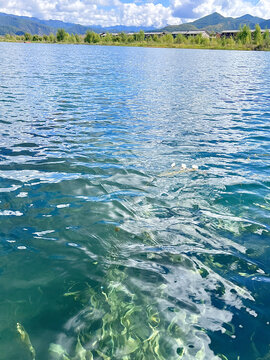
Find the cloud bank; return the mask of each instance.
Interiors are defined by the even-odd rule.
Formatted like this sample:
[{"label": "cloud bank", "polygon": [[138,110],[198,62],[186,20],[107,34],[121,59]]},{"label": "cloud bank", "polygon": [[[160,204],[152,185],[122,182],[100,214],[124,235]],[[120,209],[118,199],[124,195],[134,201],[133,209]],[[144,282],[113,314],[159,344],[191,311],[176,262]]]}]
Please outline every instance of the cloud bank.
[{"label": "cloud bank", "polygon": [[84,25],[94,25],[111,26],[116,25],[161,27],[170,24],[178,24],[198,18],[207,15],[216,11],[225,16],[231,16],[236,17],[249,13],[255,16],[266,18],[270,18],[270,0],[182,0],[136,0],[132,2],[129,0],[27,0],[0,0],[0,12],[12,14],[37,17],[41,19],[52,19],[78,23]]}]

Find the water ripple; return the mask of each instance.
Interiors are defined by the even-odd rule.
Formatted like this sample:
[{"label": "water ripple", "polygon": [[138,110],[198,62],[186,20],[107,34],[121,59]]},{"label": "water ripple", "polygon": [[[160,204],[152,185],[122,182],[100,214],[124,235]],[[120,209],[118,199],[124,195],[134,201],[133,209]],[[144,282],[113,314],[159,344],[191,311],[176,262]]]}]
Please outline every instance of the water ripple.
[{"label": "water ripple", "polygon": [[269,292],[270,178],[269,126],[270,112],[269,53],[234,52],[116,47],[0,43],[0,182],[0,256],[1,314],[0,341],[5,360],[29,358],[29,350],[15,339],[16,322],[22,323],[28,332],[39,359],[59,359],[77,357],[83,358],[142,359],[243,359],[247,360],[266,359],[269,354]]}]

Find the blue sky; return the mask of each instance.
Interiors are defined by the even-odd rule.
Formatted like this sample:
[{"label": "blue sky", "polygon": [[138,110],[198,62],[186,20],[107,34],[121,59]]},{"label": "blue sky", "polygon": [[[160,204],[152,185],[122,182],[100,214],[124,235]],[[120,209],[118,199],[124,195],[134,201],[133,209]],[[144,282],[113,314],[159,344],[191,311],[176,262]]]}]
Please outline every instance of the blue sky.
[{"label": "blue sky", "polygon": [[137,0],[133,1],[129,0],[15,0],[0,0],[0,12],[19,15],[32,16],[44,19],[55,19],[87,25],[93,25],[112,26],[117,24],[132,26],[147,26],[160,27],[169,24],[179,24],[183,22],[191,21],[216,11],[225,16],[237,17],[248,13],[255,16],[259,16],[268,19],[270,18],[270,0]]}]

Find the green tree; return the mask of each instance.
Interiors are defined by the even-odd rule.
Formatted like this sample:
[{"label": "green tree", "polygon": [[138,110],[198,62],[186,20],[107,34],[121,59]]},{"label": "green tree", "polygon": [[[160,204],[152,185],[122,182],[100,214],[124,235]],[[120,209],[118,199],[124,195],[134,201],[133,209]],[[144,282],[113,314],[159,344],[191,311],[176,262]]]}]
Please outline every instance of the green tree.
[{"label": "green tree", "polygon": [[246,45],[251,43],[251,34],[250,27],[245,24],[242,29],[241,27],[240,27],[237,38],[239,39],[242,44]]},{"label": "green tree", "polygon": [[188,39],[188,43],[193,44],[195,43],[195,37],[193,36],[189,36],[191,37],[188,37],[187,41]]},{"label": "green tree", "polygon": [[75,38],[77,43],[80,43],[81,41],[81,39],[78,34],[75,34]]},{"label": "green tree", "polygon": [[120,36],[118,35],[112,35],[112,41],[115,42],[119,43],[121,40]]},{"label": "green tree", "polygon": [[161,38],[163,43],[168,44],[172,44],[174,39],[173,38],[172,34],[166,34],[161,37],[163,38]]},{"label": "green tree", "polygon": [[112,41],[112,36],[108,31],[105,36],[102,38],[103,42],[107,43],[111,43]]},{"label": "green tree", "polygon": [[48,37],[48,41],[52,43],[55,43],[56,41],[55,35],[52,33],[50,33]]},{"label": "green tree", "polygon": [[76,39],[74,35],[75,34],[71,34],[69,37],[69,42],[74,44],[75,42],[76,44]]},{"label": "green tree", "polygon": [[122,32],[120,34],[120,42],[125,43],[127,43],[128,39],[128,37],[126,33]]},{"label": "green tree", "polygon": [[263,40],[260,26],[258,25],[260,24],[256,24],[254,34],[254,42],[257,46],[258,45],[262,44],[262,40]]},{"label": "green tree", "polygon": [[44,34],[43,37],[43,41],[46,42],[47,42],[49,38],[48,35]]},{"label": "green tree", "polygon": [[202,39],[203,39],[201,34],[199,34],[195,36],[194,40],[196,44],[200,45],[202,43]]},{"label": "green tree", "polygon": [[270,36],[269,29],[265,29],[263,35],[263,39],[265,40],[269,38],[270,38]]},{"label": "green tree", "polygon": [[154,42],[158,42],[158,38],[157,34],[153,34],[155,35],[152,35],[152,39]]},{"label": "green tree", "polygon": [[205,46],[209,46],[210,42],[209,38],[203,37],[201,39],[201,45],[207,47]]},{"label": "green tree", "polygon": [[143,30],[140,30],[139,33],[135,33],[134,36],[134,40],[139,42],[143,42],[145,38],[145,35]]},{"label": "green tree", "polygon": [[84,39],[84,42],[91,43],[98,43],[100,40],[100,36],[96,33],[92,31],[87,31]]},{"label": "green tree", "polygon": [[9,37],[10,41],[12,41],[13,42],[17,40],[17,37],[14,35],[10,34],[10,39]]},{"label": "green tree", "polygon": [[228,47],[233,48],[235,45],[235,41],[233,37],[232,36],[228,39],[227,40],[227,46],[230,46]]},{"label": "green tree", "polygon": [[58,42],[64,42],[66,39],[68,35],[68,33],[66,33],[66,31],[62,28],[61,28],[57,30],[56,38]]},{"label": "green tree", "polygon": [[221,45],[222,47],[226,47],[227,43],[227,39],[224,37],[222,37],[221,40]]},{"label": "green tree", "polygon": [[177,34],[176,38],[175,39],[175,43],[177,44],[181,44],[185,43],[186,39],[182,34]]},{"label": "green tree", "polygon": [[34,34],[32,38],[32,41],[39,41],[39,36],[36,34]]},{"label": "green tree", "polygon": [[134,39],[133,35],[128,35],[127,41],[128,43],[132,43],[134,40]]},{"label": "green tree", "polygon": [[220,38],[212,37],[214,38],[210,38],[210,46],[213,48],[218,47],[221,41],[221,38]]},{"label": "green tree", "polygon": [[269,31],[267,28],[264,32],[263,37],[264,46],[266,47],[270,47],[270,36]]},{"label": "green tree", "polygon": [[32,39],[32,35],[29,33],[25,33],[24,36],[24,40],[27,41],[31,41]]}]

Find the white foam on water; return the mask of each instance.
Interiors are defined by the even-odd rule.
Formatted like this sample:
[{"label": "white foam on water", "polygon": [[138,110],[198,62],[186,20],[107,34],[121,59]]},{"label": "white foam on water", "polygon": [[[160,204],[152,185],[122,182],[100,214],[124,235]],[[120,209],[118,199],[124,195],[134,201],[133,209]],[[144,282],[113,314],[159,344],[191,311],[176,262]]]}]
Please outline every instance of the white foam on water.
[{"label": "white foam on water", "polygon": [[55,207],[59,208],[63,208],[68,207],[71,205],[69,204],[60,204]]},{"label": "white foam on water", "polygon": [[4,211],[0,211],[0,216],[21,216],[24,214],[19,211],[5,210]]},{"label": "white foam on water", "polygon": [[27,197],[28,195],[28,193],[26,192],[21,192],[15,197],[24,198],[22,197]]},{"label": "white foam on water", "polygon": [[43,235],[55,232],[55,230],[44,230],[46,231],[35,232],[32,234],[39,236],[43,236]]}]

